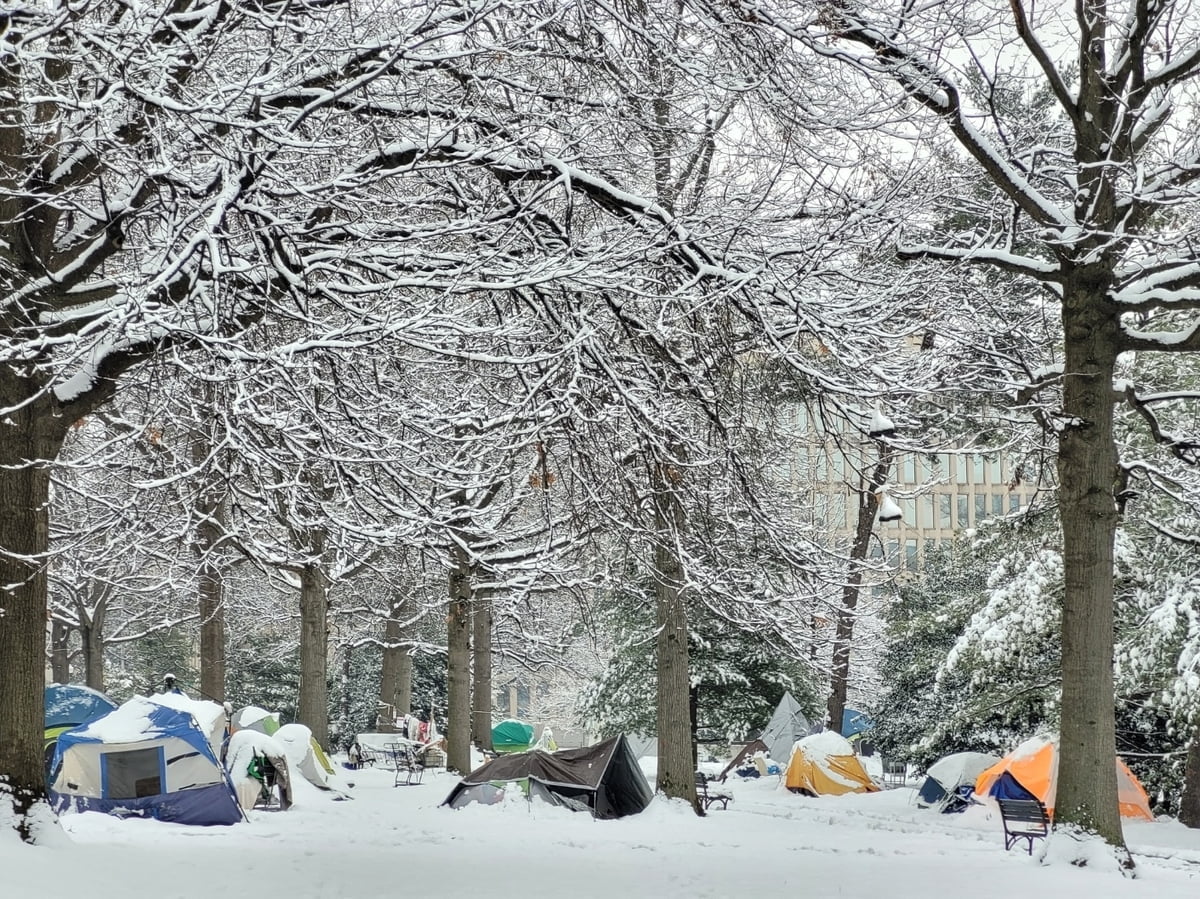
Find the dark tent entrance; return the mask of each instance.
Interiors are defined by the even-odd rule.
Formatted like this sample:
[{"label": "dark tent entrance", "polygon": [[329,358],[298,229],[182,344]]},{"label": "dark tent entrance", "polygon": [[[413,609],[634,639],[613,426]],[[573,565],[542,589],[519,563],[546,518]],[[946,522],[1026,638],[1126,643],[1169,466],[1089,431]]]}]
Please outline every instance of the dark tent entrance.
[{"label": "dark tent entrance", "polygon": [[637,813],[645,809],[654,795],[625,737],[621,735],[584,748],[563,750],[553,753],[537,750],[497,757],[467,775],[452,791],[443,804],[457,809],[474,802],[489,804],[500,801],[508,784],[520,783],[529,796],[580,811],[589,811],[595,818],[610,819]]}]

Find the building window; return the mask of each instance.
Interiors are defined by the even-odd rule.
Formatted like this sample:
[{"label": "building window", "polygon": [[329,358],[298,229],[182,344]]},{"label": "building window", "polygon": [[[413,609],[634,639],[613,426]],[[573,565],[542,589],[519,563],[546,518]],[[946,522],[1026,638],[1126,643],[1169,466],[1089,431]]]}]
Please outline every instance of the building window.
[{"label": "building window", "polygon": [[992,512],[994,516],[1002,516],[1004,513],[1004,494],[994,494],[992,497]]},{"label": "building window", "polygon": [[917,570],[918,566],[918,551],[917,540],[909,538],[905,544],[905,564],[907,569],[911,571]]},{"label": "building window", "polygon": [[1011,493],[1009,496],[1009,508],[1011,512],[1015,512],[1019,511],[1021,504],[1021,499],[1019,495],[1015,493]]},{"label": "building window", "polygon": [[978,485],[985,483],[985,460],[983,456],[975,453],[972,457],[972,478],[971,483]]},{"label": "building window", "polygon": [[957,525],[960,529],[970,527],[969,514],[969,504],[968,495],[964,493],[957,494]]},{"label": "building window", "polygon": [[911,453],[904,458],[902,465],[902,479],[905,484],[917,484],[916,459]]},{"label": "building window", "polygon": [[939,497],[939,527],[943,529],[950,529],[953,527],[951,519],[951,510],[952,512],[951,497],[949,494],[941,494]]},{"label": "building window", "polygon": [[987,495],[983,493],[976,493],[974,499],[974,520],[976,527],[987,518]]}]

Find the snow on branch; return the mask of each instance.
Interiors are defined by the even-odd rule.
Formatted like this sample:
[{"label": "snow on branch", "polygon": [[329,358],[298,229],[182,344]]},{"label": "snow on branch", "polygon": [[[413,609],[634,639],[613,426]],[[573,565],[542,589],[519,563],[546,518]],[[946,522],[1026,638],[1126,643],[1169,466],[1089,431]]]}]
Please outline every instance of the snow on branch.
[{"label": "snow on branch", "polygon": [[1200,392],[1191,391],[1175,392],[1167,394],[1139,395],[1132,384],[1115,384],[1117,396],[1125,401],[1146,423],[1155,442],[1166,449],[1177,458],[1190,465],[1200,464],[1200,440],[1172,433],[1164,429],[1152,406],[1159,403],[1187,400],[1200,401]]},{"label": "snow on branch", "polygon": [[1005,251],[987,248],[955,248],[927,245],[912,245],[897,247],[897,255],[900,259],[909,261],[927,259],[984,264],[1015,274],[1043,280],[1054,280],[1061,270],[1060,265]]},{"label": "snow on branch", "polygon": [[[812,26],[797,27],[781,20],[759,5],[748,2],[736,3],[741,19],[764,23],[797,41],[821,56],[849,64],[869,75],[889,77],[915,100],[945,121],[961,145],[975,158],[1004,193],[1036,222],[1048,227],[1066,228],[1073,222],[1068,212],[1044,196],[1030,182],[1017,164],[970,122],[956,83],[925,56],[901,46],[892,36],[897,32],[885,33],[867,22],[847,0],[831,0]],[[832,44],[833,38],[860,44],[872,54],[870,58],[854,57]]]}]

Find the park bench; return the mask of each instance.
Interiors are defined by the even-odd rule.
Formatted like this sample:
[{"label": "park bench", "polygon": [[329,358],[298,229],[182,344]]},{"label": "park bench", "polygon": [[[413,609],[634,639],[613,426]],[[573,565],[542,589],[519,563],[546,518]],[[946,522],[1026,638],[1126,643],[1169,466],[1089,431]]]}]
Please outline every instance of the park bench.
[{"label": "park bench", "polygon": [[998,801],[1005,834],[1006,850],[1010,850],[1020,839],[1026,840],[1028,853],[1032,855],[1033,840],[1049,836],[1050,818],[1043,803],[1035,799],[999,799]]},{"label": "park bench", "polygon": [[706,810],[710,809],[713,804],[720,803],[722,809],[726,809],[728,804],[733,798],[730,794],[719,790],[710,788],[710,780],[704,772],[696,771],[695,776],[695,781],[698,799],[702,807]]}]

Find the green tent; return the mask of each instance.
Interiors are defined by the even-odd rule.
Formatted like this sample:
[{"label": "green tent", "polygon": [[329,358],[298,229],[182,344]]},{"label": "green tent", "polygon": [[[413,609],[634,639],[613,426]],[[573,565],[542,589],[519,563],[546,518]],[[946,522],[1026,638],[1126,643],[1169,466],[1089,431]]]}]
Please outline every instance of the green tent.
[{"label": "green tent", "polygon": [[513,719],[508,719],[494,726],[492,730],[492,746],[494,751],[499,754],[522,752],[528,751],[533,741],[534,728],[530,725]]}]

